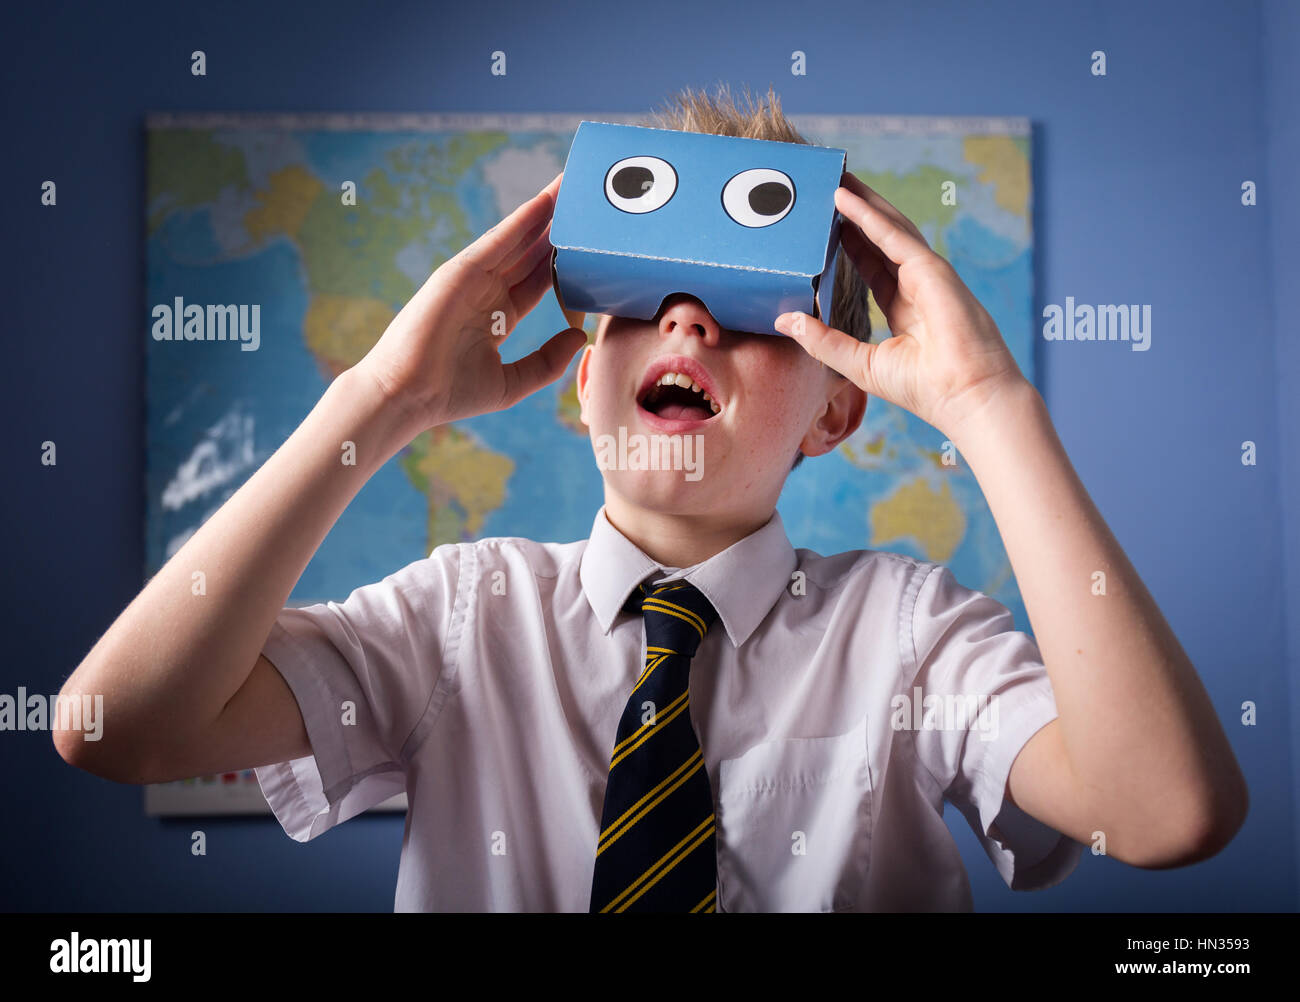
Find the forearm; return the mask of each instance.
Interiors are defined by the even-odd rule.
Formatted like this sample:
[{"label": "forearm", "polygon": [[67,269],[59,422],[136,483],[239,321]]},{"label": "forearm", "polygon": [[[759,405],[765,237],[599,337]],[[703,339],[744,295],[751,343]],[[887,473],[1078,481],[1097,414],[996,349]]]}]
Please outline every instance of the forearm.
[{"label": "forearm", "polygon": [[[211,516],[149,582],[100,639],[62,688],[63,694],[103,694],[103,738],[92,751],[99,756],[121,755],[142,746],[168,747],[212,723],[249,676],[276,617],[324,537],[367,479],[415,433],[401,410],[390,405],[372,381],[355,368],[336,378],[301,425],[249,480]],[[345,463],[344,442],[355,443],[355,465]]]},{"label": "forearm", "polygon": [[1074,471],[1038,392],[1025,381],[994,397],[958,431],[953,441],[980,483],[1004,542],[1054,691],[1064,747],[1080,798],[1094,810],[1100,826],[1141,832],[1179,817],[1198,825],[1244,811],[1244,780],[1208,696],[1185,652]]}]

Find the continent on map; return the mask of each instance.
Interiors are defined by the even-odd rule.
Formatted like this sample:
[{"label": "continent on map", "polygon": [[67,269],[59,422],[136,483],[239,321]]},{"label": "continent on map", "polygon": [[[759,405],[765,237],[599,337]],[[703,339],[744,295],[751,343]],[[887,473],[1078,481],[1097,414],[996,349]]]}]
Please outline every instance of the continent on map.
[{"label": "continent on map", "polygon": [[[482,115],[469,124],[446,116],[192,116],[167,113],[147,125],[147,303],[261,303],[262,347],[242,355],[147,341],[147,575],[155,572],[293,430],[320,397],[321,387],[361,360],[431,273],[562,169],[578,116],[528,116],[528,124]],[[604,493],[601,472],[573,436],[587,440],[572,370],[508,414],[488,414],[423,433],[365,484],[293,588],[294,601],[337,599],[448,542],[498,534],[571,541],[585,536]],[[895,119],[826,125],[817,142],[846,149],[849,168],[906,213],[988,308],[1027,378],[1033,381],[1032,144],[1025,120]],[[948,564],[962,584],[992,595],[1012,609],[1021,629],[1028,623],[996,525],[975,477],[939,431],[892,403],[872,398],[860,428],[833,451],[792,472],[777,504],[795,545],[831,554],[871,546]],[[509,354],[524,354],[553,334],[556,305],[548,301],[520,321]],[[893,335],[873,295],[870,306],[873,342]]]},{"label": "continent on map", "polygon": [[361,360],[388,326],[396,315],[390,305],[379,299],[319,293],[311,297],[303,323],[306,344],[318,362],[327,381],[332,379]]},{"label": "continent on map", "polygon": [[256,192],[254,196],[259,205],[245,213],[244,226],[251,238],[259,242],[280,234],[296,238],[311,206],[322,193],[323,185],[320,180],[300,165],[293,165],[270,175],[271,189]]},{"label": "continent on map", "polygon": [[955,180],[954,174],[937,166],[923,165],[906,172],[854,170],[850,167],[852,173],[874,190],[880,193],[924,232],[928,229],[932,232],[931,246],[939,255],[948,256],[944,231],[952,222],[959,206],[947,204],[939,197],[944,183]]},{"label": "continent on map", "polygon": [[446,542],[459,542],[478,537],[487,515],[503,504],[508,480],[514,469],[514,462],[507,457],[482,447],[467,434],[450,424],[421,433],[401,457],[401,464],[408,477],[429,498],[428,541],[429,550]]},{"label": "continent on map", "polygon": [[210,130],[177,129],[173,130],[149,130],[147,144],[148,205],[147,229],[151,234],[172,212],[201,208],[216,200],[223,190],[230,188],[242,191],[252,187],[243,155],[239,150],[216,142]]},{"label": "continent on map", "polygon": [[976,180],[993,186],[995,200],[999,207],[1022,217],[1027,217],[1029,209],[1029,179],[1027,140],[1023,137],[992,135],[971,135],[963,140],[963,154],[968,161],[983,168]]},{"label": "continent on map", "polygon": [[[255,192],[256,205],[245,213],[244,224],[252,240],[260,242],[283,236],[291,241],[303,262],[309,299],[303,322],[303,338],[327,382],[363,359],[425,277],[472,240],[473,233],[460,201],[451,189],[465,172],[509,139],[503,132],[454,136],[444,147],[431,144],[394,149],[360,180],[355,206],[343,203],[338,184],[325,182],[303,164],[291,164],[269,175],[269,188]],[[501,504],[514,463],[451,426],[423,433],[400,459],[410,482],[426,496],[430,547],[472,537],[481,530],[485,518]],[[401,267],[408,256],[421,264]]]},{"label": "continent on map", "polygon": [[869,518],[871,532],[870,546],[874,548],[909,537],[917,541],[929,560],[941,563],[949,562],[966,533],[966,519],[961,507],[953,496],[950,484],[946,482],[937,493],[924,478],[917,478],[904,484],[888,497],[871,506]]}]

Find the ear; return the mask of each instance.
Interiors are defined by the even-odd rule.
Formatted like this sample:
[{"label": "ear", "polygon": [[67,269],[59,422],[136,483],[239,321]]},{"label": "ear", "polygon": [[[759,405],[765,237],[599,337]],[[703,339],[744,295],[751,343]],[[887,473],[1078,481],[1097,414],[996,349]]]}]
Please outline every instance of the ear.
[{"label": "ear", "polygon": [[858,429],[864,416],[869,395],[852,381],[831,370],[834,383],[826,403],[800,443],[802,454],[809,456],[817,456],[829,452]]},{"label": "ear", "polygon": [[577,394],[580,405],[580,418],[584,425],[590,426],[587,416],[587,410],[589,370],[589,360],[595,347],[589,343],[582,351],[576,375],[576,384]]}]

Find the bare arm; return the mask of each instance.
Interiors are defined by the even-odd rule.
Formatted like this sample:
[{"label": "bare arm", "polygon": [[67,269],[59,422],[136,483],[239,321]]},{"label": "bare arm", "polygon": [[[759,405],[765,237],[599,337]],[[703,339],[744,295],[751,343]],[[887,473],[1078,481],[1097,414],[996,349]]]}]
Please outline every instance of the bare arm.
[{"label": "bare arm", "polygon": [[[1105,832],[1108,854],[1131,864],[1155,868],[1192,863],[1220,851],[1240,828],[1249,805],[1246,784],[1204,687],[1161,612],[1079,481],[1036,390],[1023,378],[992,319],[945,260],[932,251],[913,222],[847,171],[835,203],[846,219],[841,241],[887,317],[892,336],[877,345],[862,343],[803,314],[784,315],[775,325],[863,390],[906,408],[946,434],[970,464],[987,498],[1022,592],[1057,703],[1058,718],[1031,737],[1013,763],[1007,789],[1024,811],[1079,841],[1090,842],[1094,831]],[[1106,573],[1106,595],[1093,595],[1094,573]]]},{"label": "bare arm", "polygon": [[500,360],[497,329],[512,330],[550,287],[549,222],[562,175],[430,276],[362,361],[336,378],[302,424],[270,458],[176,553],[116,620],[65,683],[60,695],[103,694],[102,739],[91,742],[75,731],[55,731],[55,745],[65,760],[106,778],[137,784],[273,763],[308,753],[307,737],[291,691],[260,652],[289,594],[327,533],[368,478],[418,433],[437,425],[507,407],[561,376],[586,335],[566,328],[533,353],[507,365]]},{"label": "bare arm", "polygon": [[[154,781],[169,768],[187,776],[187,746],[208,744],[206,736],[253,670],[273,622],[326,534],[366,480],[403,445],[410,428],[368,374],[353,368],[336,379],[297,430],[219,510],[213,514],[152,579],[100,639],[64,685],[61,693],[103,693],[103,738],[86,742],[74,731],[55,732],[59,751],[68,761],[105,776],[130,781]],[[293,725],[288,740],[274,749],[306,753],[301,718],[292,713],[278,722]],[[342,464],[344,441],[356,443],[356,465]]]},{"label": "bare arm", "polygon": [[[1238,831],[1247,810],[1246,786],[1227,737],[1192,663],[1073,469],[1037,390],[1023,381],[994,396],[966,422],[954,441],[979,481],[1007,549],[1052,685],[1059,716],[1029,740],[1014,763],[1008,783],[1014,804],[1086,845],[1104,831],[1107,853],[1136,865],[1159,867],[1191,863],[1217,852]],[[1104,594],[1094,587],[1104,573]]]}]

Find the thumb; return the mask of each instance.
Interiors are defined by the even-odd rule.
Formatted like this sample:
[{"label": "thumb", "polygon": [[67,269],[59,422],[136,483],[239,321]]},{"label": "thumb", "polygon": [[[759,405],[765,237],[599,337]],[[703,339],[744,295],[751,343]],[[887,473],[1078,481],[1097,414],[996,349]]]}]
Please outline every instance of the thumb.
[{"label": "thumb", "polygon": [[856,339],[802,312],[796,311],[778,316],[774,325],[777,330],[792,337],[813,357],[834,369],[873,396],[883,396],[870,378],[872,357],[877,346]]},{"label": "thumb", "polygon": [[587,343],[587,334],[578,328],[570,327],[556,334],[540,347],[522,358],[503,367],[505,379],[504,399],[500,409],[506,409],[544,386],[553,382],[561,376],[579,349]]}]

